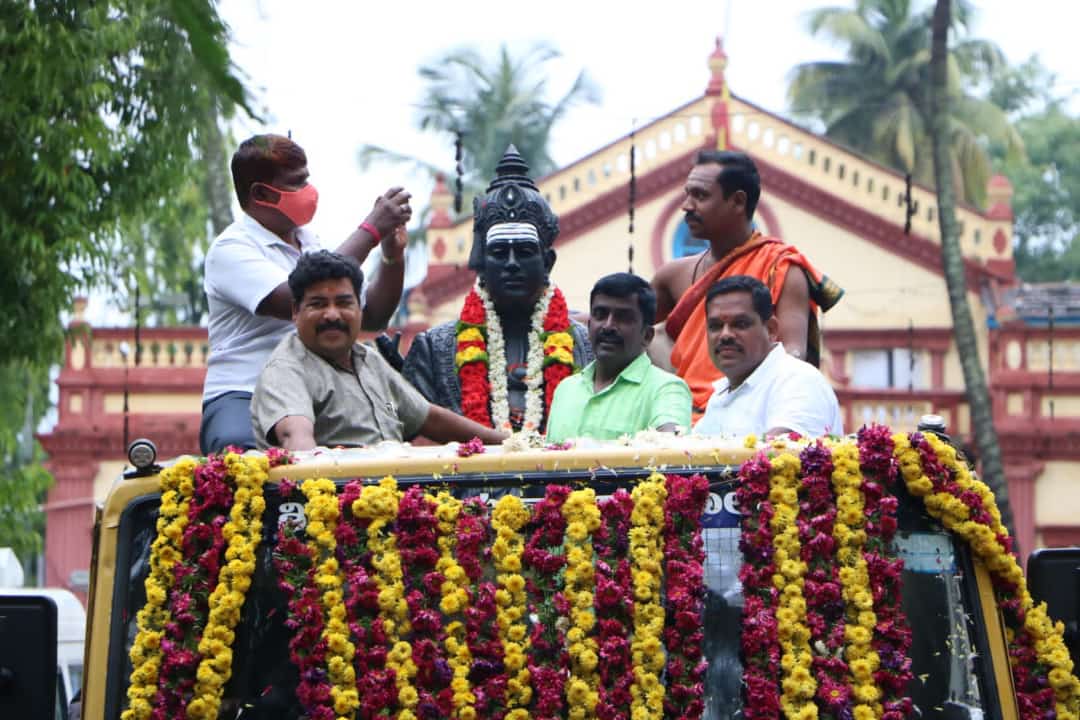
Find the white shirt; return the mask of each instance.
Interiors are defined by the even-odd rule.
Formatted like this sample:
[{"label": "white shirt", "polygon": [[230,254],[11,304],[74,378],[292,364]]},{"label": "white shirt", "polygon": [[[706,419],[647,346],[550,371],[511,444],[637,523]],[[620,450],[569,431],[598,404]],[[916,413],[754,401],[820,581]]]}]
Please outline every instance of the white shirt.
[{"label": "white shirt", "polygon": [[761,435],[773,428],[786,428],[808,437],[817,437],[828,434],[843,434],[841,415],[836,395],[826,379],[815,367],[786,353],[782,344],[778,342],[748,378],[733,390],[729,390],[729,381],[726,377],[714,382],[714,391],[707,404],[705,413],[694,427],[693,433],[701,435]]},{"label": "white shirt", "polygon": [[207,294],[209,310],[208,335],[210,349],[204,386],[203,402],[230,391],[252,392],[260,373],[274,348],[294,327],[291,321],[255,314],[256,308],[278,285],[287,281],[289,273],[294,269],[301,253],[321,249],[317,236],[305,227],[298,230],[297,237],[301,246],[299,251],[245,213],[241,212],[240,217],[225,229],[211,244],[205,260],[204,288]]}]

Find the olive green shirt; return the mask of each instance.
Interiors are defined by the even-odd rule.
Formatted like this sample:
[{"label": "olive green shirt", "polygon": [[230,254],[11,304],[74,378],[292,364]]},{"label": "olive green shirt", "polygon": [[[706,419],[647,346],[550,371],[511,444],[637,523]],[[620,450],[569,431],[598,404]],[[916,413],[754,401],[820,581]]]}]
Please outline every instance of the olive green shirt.
[{"label": "olive green shirt", "polygon": [[415,436],[426,420],[430,404],[385,361],[377,350],[356,343],[352,351],[352,369],[346,369],[330,362],[308,349],[293,331],[281,341],[272,353],[257,382],[251,404],[254,434],[260,450],[279,443],[272,429],[286,416],[301,416],[313,421],[316,444],[327,447],[372,445],[385,440],[401,441]]},{"label": "olive green shirt", "polygon": [[586,437],[601,440],[609,440],[671,423],[689,431],[691,420],[691,398],[688,386],[682,379],[653,365],[646,353],[642,353],[625,368],[613,382],[598,392],[594,392],[596,361],[586,366],[581,372],[562,381],[555,391],[549,415],[547,437],[550,442],[562,442],[573,437]]}]

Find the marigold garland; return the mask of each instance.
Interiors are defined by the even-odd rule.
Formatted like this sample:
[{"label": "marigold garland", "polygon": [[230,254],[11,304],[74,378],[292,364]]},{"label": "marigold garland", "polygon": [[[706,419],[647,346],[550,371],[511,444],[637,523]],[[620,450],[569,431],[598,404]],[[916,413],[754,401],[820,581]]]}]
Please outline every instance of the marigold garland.
[{"label": "marigold garland", "polygon": [[508,677],[506,695],[507,720],[529,720],[528,707],[533,695],[530,671],[526,663],[526,654],[530,644],[525,621],[527,602],[524,579],[521,575],[525,541],[521,533],[529,519],[529,513],[518,496],[506,495],[499,499],[492,513],[492,528],[497,535],[491,549],[497,572],[498,589],[495,594],[499,632],[503,647],[503,662]]},{"label": "marigold garland", "polygon": [[225,543],[224,524],[234,499],[232,489],[227,481],[227,471],[222,456],[212,456],[194,471],[194,491],[188,506],[188,522],[183,533],[182,554],[191,561],[174,566],[174,585],[169,595],[169,609],[171,620],[165,627],[166,633],[162,641],[162,659],[158,691],[154,701],[153,718],[183,717],[196,680],[195,673],[202,658],[197,650],[197,642],[206,624],[209,608],[208,602],[210,594],[218,580]]},{"label": "marigold garland", "polygon": [[664,476],[654,472],[649,478],[635,487],[631,495],[635,505],[632,512],[629,549],[632,565],[634,596],[634,636],[631,645],[634,681],[631,687],[631,720],[643,720],[662,717],[665,691],[659,677],[665,663],[662,641],[665,617],[662,601],[662,577],[664,505],[667,495]]},{"label": "marigold garland", "polygon": [[893,437],[896,457],[909,492],[923,499],[929,513],[947,528],[963,538],[992,574],[998,603],[1012,636],[1008,645],[1021,718],[1040,718],[1052,714],[1060,720],[1076,720],[1080,715],[1080,683],[1073,673],[1073,664],[1063,641],[1063,626],[1052,622],[1046,614],[1045,604],[1035,605],[1026,587],[1022,571],[1012,551],[1012,542],[1003,524],[992,493],[984,483],[973,478],[964,463],[958,460],[955,449],[932,434],[913,433],[909,435],[898,434]]},{"label": "marigold garland", "polygon": [[570,664],[570,676],[566,686],[566,695],[570,720],[582,720],[595,717],[598,698],[597,643],[593,634],[596,618],[593,610],[595,586],[592,535],[599,528],[601,519],[594,490],[590,488],[571,492],[560,510],[567,523],[565,544],[567,561],[564,593],[569,604],[571,621],[566,637]]},{"label": "marigold garland", "polygon": [[453,710],[452,717],[473,720],[476,716],[475,702],[477,698],[472,691],[469,675],[472,665],[472,658],[468,642],[465,618],[469,606],[468,577],[465,571],[455,558],[457,524],[463,503],[444,491],[435,496],[439,557],[435,570],[443,578],[439,588],[441,610],[449,621],[445,625],[443,642],[452,676],[451,682]]},{"label": "marigold garland", "polygon": [[390,649],[386,661],[387,667],[393,671],[398,692],[397,700],[401,707],[398,716],[399,720],[415,720],[419,696],[413,682],[418,669],[413,659],[412,647],[407,638],[411,630],[408,604],[405,598],[404,574],[395,536],[391,526],[398,516],[399,496],[395,479],[387,476],[376,485],[365,486],[360,496],[353,504],[352,511],[356,517],[368,520],[368,546],[373,556],[371,560],[379,593],[378,600],[383,629]]},{"label": "marigold garland", "polygon": [[848,662],[854,706],[853,715],[856,720],[867,720],[881,716],[881,692],[875,680],[875,674],[879,668],[880,660],[872,645],[873,632],[876,623],[868,569],[863,552],[867,538],[865,527],[863,481],[860,469],[858,448],[850,442],[844,442],[832,447],[834,469],[831,482],[836,496],[837,516],[833,533],[837,548],[836,555],[846,613],[844,635],[844,659]]},{"label": "marigold garland", "polygon": [[806,602],[803,591],[807,566],[802,558],[797,519],[799,511],[800,463],[796,455],[782,454],[772,459],[769,498],[774,506],[774,513],[769,522],[773,535],[775,573],[773,577],[773,584],[780,594],[776,612],[778,637],[781,649],[780,663],[783,674],[780,704],[787,718],[802,720],[811,720],[817,717],[817,707],[813,701],[817,688],[812,672],[812,656],[809,645],[810,631],[806,624]]},{"label": "marigold garland", "polygon": [[228,544],[218,581],[208,601],[210,609],[206,627],[198,644],[198,651],[203,656],[196,672],[196,683],[186,713],[191,720],[217,720],[223,688],[231,676],[233,631],[239,620],[255,567],[255,551],[261,539],[262,515],[265,509],[263,486],[267,478],[270,460],[267,456],[250,456],[229,452],[224,456],[227,473],[235,479],[234,501],[222,533]]},{"label": "marigold garland", "polygon": [[156,697],[162,654],[161,645],[165,629],[171,618],[166,602],[174,581],[174,569],[182,560],[182,535],[188,522],[188,506],[194,490],[193,478],[196,462],[193,458],[186,457],[162,471],[160,478],[162,497],[156,526],[157,534],[150,551],[150,572],[144,583],[147,602],[137,613],[137,633],[129,654],[133,666],[127,693],[129,706],[121,715],[122,720],[148,720],[153,710],[151,702]]}]

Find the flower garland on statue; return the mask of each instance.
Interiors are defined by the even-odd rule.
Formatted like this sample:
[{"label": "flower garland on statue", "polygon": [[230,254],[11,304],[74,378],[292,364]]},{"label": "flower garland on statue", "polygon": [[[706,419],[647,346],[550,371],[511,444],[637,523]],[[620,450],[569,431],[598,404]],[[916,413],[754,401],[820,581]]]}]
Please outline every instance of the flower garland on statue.
[{"label": "flower garland on statue", "polygon": [[665,702],[665,717],[692,720],[700,719],[704,710],[704,677],[708,666],[703,654],[704,632],[701,622],[704,611],[705,584],[703,571],[705,555],[700,518],[704,510],[709,494],[708,480],[699,473],[690,477],[670,475],[667,480],[668,496],[665,505],[664,547],[665,595],[668,609],[664,637],[667,652],[666,675],[668,686]]},{"label": "flower garland on statue", "polygon": [[631,688],[631,717],[636,718],[659,718],[663,716],[665,690],[659,679],[665,665],[662,636],[666,619],[662,601],[664,504],[667,497],[665,477],[655,472],[649,478],[635,487],[631,494],[634,504],[631,519],[629,550],[631,558],[634,595],[634,635],[631,646],[634,679]]},{"label": "flower garland on statue", "polygon": [[601,520],[594,490],[590,488],[571,492],[560,510],[567,524],[565,541],[567,564],[564,579],[564,593],[569,604],[571,621],[566,638],[570,664],[570,676],[566,685],[566,697],[569,709],[568,720],[584,720],[595,717],[598,698],[598,679],[596,671],[598,662],[597,643],[591,633],[597,621],[593,610],[595,581],[592,535],[598,530]]},{"label": "flower garland on statue", "polygon": [[162,471],[160,479],[161,501],[156,527],[157,535],[151,546],[150,557],[150,571],[144,583],[147,602],[137,613],[137,633],[129,654],[132,668],[127,694],[129,706],[121,715],[122,720],[148,720],[153,712],[152,702],[157,694],[162,658],[162,641],[171,617],[167,604],[168,594],[173,586],[176,568],[182,565],[182,537],[187,524],[189,504],[194,491],[193,476],[197,462],[192,458],[186,457]]},{"label": "flower garland on statue", "polygon": [[[455,362],[461,387],[463,415],[484,425],[508,431],[516,430],[510,416],[505,338],[493,304],[486,290],[478,282],[466,297],[457,325]],[[548,287],[536,304],[531,317],[526,360],[526,406],[520,430],[541,431],[545,423],[555,388],[574,368],[573,349],[574,343],[568,311],[564,296],[558,288]]]},{"label": "flower garland on statue", "polygon": [[1022,571],[1012,549],[1012,540],[1003,524],[992,493],[984,483],[973,478],[965,464],[956,458],[956,450],[932,434],[894,435],[895,453],[905,484],[912,495],[922,498],[929,513],[947,528],[963,538],[992,574],[997,601],[1006,621],[1011,665],[1021,717],[1025,720],[1053,716],[1061,720],[1076,720],[1080,715],[1080,683],[1073,673],[1073,665],[1062,636],[1063,627],[1050,621],[1044,603],[1036,606],[1027,590]]}]

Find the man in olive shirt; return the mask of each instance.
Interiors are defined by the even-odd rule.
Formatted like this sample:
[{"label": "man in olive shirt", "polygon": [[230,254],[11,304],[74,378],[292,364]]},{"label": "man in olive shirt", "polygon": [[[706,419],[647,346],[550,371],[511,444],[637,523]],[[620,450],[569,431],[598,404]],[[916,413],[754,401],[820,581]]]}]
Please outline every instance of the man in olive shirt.
[{"label": "man in olive shirt", "polygon": [[600,279],[591,291],[588,330],[595,357],[580,373],[564,380],[557,388],[552,403],[546,437],[552,442],[561,442],[574,436],[606,440],[648,429],[673,432],[678,428],[690,429],[691,399],[688,386],[682,379],[653,365],[645,351],[652,339],[656,307],[656,294],[644,279],[628,273],[616,273]]},{"label": "man in olive shirt", "polygon": [[356,343],[362,319],[359,298],[363,277],[354,259],[326,251],[303,254],[287,280],[293,297],[293,319],[297,330],[280,341],[258,379],[252,401],[252,419],[255,438],[260,448],[276,445],[291,450],[307,450],[319,446],[368,446],[384,440],[403,441],[419,434],[439,442],[469,440],[476,436],[490,445],[501,441],[505,435],[429,403],[388,364],[377,351]]}]

